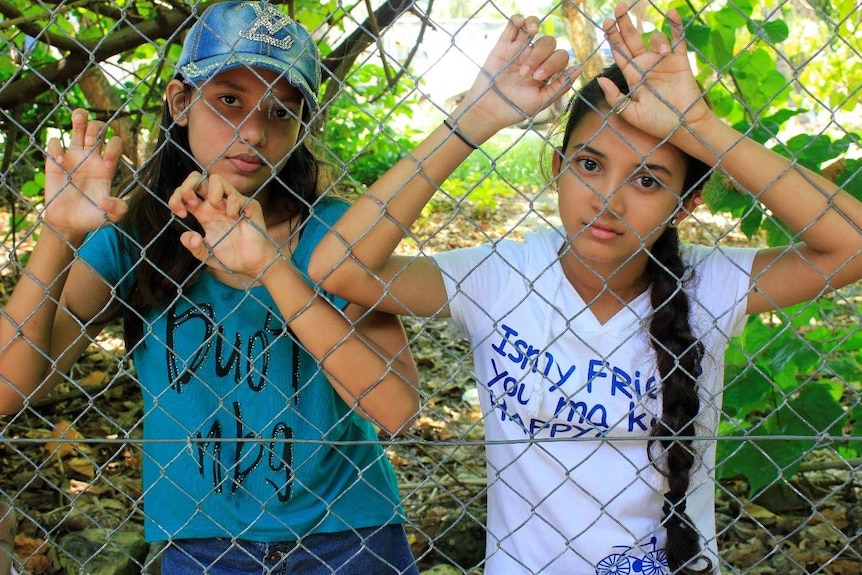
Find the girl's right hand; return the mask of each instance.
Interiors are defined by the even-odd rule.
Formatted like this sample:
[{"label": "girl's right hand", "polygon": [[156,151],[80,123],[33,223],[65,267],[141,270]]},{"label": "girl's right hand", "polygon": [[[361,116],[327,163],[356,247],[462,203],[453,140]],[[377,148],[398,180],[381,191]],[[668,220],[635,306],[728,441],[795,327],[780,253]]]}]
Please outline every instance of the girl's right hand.
[{"label": "girl's right hand", "polygon": [[278,257],[278,250],[272,238],[268,235],[261,207],[257,200],[243,196],[232,184],[220,175],[215,174],[205,177],[199,172],[192,172],[169,199],[168,204],[175,216],[182,218],[192,215],[203,229],[204,235],[194,231],[186,231],[180,237],[182,244],[196,258],[216,270],[230,273],[248,285],[259,280]]},{"label": "girl's right hand", "polygon": [[77,238],[103,225],[106,218],[113,222],[120,221],[127,209],[125,202],[110,195],[112,183],[123,149],[123,140],[116,136],[104,143],[105,123],[98,121],[89,121],[87,111],[77,108],[72,114],[72,128],[69,146],[65,150],[58,138],[52,138],[47,144],[47,154],[45,168],[45,184],[43,221],[57,233],[69,238]]},{"label": "girl's right hand", "polygon": [[567,66],[569,59],[567,51],[556,48],[556,41],[551,36],[533,37],[538,32],[540,21],[535,17],[514,16],[509,21],[503,33],[492,49],[474,83],[462,102],[452,116],[457,122],[463,124],[469,115],[477,121],[471,121],[471,135],[483,139],[503,128],[532,117],[562,96],[581,71]]}]

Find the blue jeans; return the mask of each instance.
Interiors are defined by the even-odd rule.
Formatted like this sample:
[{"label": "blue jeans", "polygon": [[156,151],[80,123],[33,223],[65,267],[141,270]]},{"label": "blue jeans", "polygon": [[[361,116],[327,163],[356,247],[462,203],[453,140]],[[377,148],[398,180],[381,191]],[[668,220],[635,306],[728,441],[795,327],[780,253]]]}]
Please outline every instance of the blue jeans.
[{"label": "blue jeans", "polygon": [[402,525],[388,525],[335,533],[310,535],[299,541],[264,543],[223,538],[178,540],[172,541],[163,549],[161,575],[409,575],[419,574]]}]

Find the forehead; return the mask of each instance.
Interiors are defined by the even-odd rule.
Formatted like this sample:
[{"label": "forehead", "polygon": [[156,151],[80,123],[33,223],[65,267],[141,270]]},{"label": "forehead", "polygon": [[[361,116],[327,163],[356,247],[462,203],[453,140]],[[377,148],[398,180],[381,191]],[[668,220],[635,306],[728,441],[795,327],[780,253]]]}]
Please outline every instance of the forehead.
[{"label": "forehead", "polygon": [[595,112],[588,112],[572,132],[568,144],[567,154],[572,154],[584,145],[595,149],[612,159],[639,164],[646,162],[665,166],[674,173],[684,174],[687,164],[685,154],[675,146],[652,136],[633,126],[615,114],[609,114],[606,118]]},{"label": "forehead", "polygon": [[265,68],[257,68],[240,67],[222,72],[214,76],[206,82],[205,86],[226,88],[246,92],[271,92],[274,97],[284,100],[302,99],[301,92],[287,80],[284,76]]}]

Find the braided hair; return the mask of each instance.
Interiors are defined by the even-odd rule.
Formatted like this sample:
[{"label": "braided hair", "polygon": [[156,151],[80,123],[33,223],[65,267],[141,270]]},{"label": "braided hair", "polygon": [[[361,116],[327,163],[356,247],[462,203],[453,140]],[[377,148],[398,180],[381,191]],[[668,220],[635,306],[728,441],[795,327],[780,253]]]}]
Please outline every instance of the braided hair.
[{"label": "braided hair", "polygon": [[[647,450],[653,466],[666,477],[668,488],[665,498],[662,523],[667,533],[665,551],[672,572],[687,575],[702,575],[713,572],[712,561],[702,554],[699,535],[685,509],[695,455],[691,439],[695,434],[695,419],[700,409],[697,380],[702,370],[701,365],[704,355],[704,346],[693,333],[690,321],[690,302],[684,287],[690,274],[680,255],[680,239],[676,227],[668,226],[651,248],[646,269],[650,283],[652,312],[649,324],[649,336],[661,380],[662,414],[651,430]],[[611,108],[595,78],[582,88],[570,104],[561,147],[567,149],[570,136],[586,114],[593,112],[608,112]],[[686,175],[682,197],[702,186],[710,170],[709,166],[690,156],[686,156]],[[613,63],[598,75],[610,79],[623,94],[628,94],[629,88],[619,67]],[[654,453],[658,448],[665,454],[664,463]]]}]

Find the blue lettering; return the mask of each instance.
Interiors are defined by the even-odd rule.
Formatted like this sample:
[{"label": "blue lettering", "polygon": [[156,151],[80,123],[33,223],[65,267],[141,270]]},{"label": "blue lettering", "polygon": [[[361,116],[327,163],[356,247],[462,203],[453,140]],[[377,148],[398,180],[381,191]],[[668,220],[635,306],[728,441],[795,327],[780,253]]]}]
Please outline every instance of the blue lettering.
[{"label": "blue lettering", "polygon": [[591,408],[584,402],[577,402],[561,397],[558,401],[554,414],[559,417],[567,410],[567,414],[562,418],[571,423],[577,419],[577,423],[581,423],[588,422],[592,425],[597,427],[608,428],[606,408],[601,404],[596,404]]},{"label": "blue lettering", "polygon": [[504,392],[509,386],[510,382],[515,384],[516,380],[509,376],[509,371],[498,372],[496,364],[492,359],[491,364],[495,374],[495,376],[492,380],[488,382],[488,387],[491,388],[492,387],[501,380],[503,380],[503,384]]},{"label": "blue lettering", "polygon": [[587,389],[588,393],[592,393],[592,385],[595,379],[599,377],[607,377],[607,373],[604,370],[608,363],[594,359],[589,361],[587,377]]},{"label": "blue lettering", "polygon": [[511,413],[508,411],[506,402],[502,401],[499,405],[500,405],[502,411],[501,416],[501,421],[509,420],[517,424],[522,430],[526,430],[526,427],[521,417],[517,412]]},{"label": "blue lettering", "polygon": [[639,397],[645,394],[654,399],[657,399],[656,386],[657,377],[652,375],[645,383],[642,389],[641,380],[642,373],[636,370],[635,374],[634,385],[636,392]]},{"label": "blue lettering", "polygon": [[500,342],[499,346],[492,344],[491,346],[499,355],[504,356],[506,355],[505,350],[506,344],[510,336],[514,335],[517,336],[518,332],[514,330],[504,324],[500,327],[502,327],[504,334],[503,340]]},{"label": "blue lettering", "polygon": [[529,430],[530,435],[534,435],[538,432],[548,427],[547,422],[537,419],[533,418],[530,423]]},{"label": "blue lettering", "polygon": [[651,376],[647,381],[645,387],[646,392],[649,397],[653,399],[658,399],[657,387],[658,388],[656,376]]},{"label": "blue lettering", "polygon": [[[576,366],[572,364],[565,375],[557,364],[557,369],[560,379],[555,384],[551,386],[550,391],[553,391],[561,387],[571,376],[575,372]],[[589,390],[589,383],[588,385],[588,392]]]},{"label": "blue lettering", "polygon": [[[562,423],[554,423],[550,425],[549,437],[553,438],[558,437],[581,437],[593,432],[598,438],[605,433],[592,427],[585,427],[574,425],[570,425]],[[538,432],[549,428],[548,422],[536,419],[532,419],[529,431],[532,436]]]},{"label": "blue lettering", "polygon": [[[543,375],[547,378],[549,374],[551,367],[554,363],[554,359],[553,355],[546,351],[544,354],[548,361],[546,363],[545,367],[543,371]],[[538,368],[538,360],[533,369],[534,373]],[[551,390],[553,391],[553,387]]]},{"label": "blue lettering", "polygon": [[527,350],[521,363],[521,368],[525,370],[531,358],[536,358],[533,361],[533,366],[532,370],[535,371],[536,367],[536,363],[538,362],[538,357],[540,350],[530,345]]},{"label": "blue lettering", "polygon": [[524,350],[528,348],[528,344],[523,340],[518,340],[514,342],[514,347],[517,352],[517,355],[509,354],[507,357],[514,363],[520,363],[524,359],[526,355]]},{"label": "blue lettering", "polygon": [[[645,394],[654,399],[657,398],[657,376],[650,376],[646,382],[642,381],[642,372],[636,370],[633,377],[625,370],[619,367],[612,367],[609,363],[597,359],[589,360],[587,379],[587,391],[592,394],[593,384],[597,382],[598,378],[610,378],[610,396],[622,395],[630,399],[641,397]],[[568,375],[556,386],[559,387],[568,376]]]},{"label": "blue lettering", "polygon": [[624,371],[616,367],[614,367],[612,371],[612,378],[611,395],[615,396],[618,390],[624,395],[630,399],[634,396],[630,393],[626,388],[631,386],[631,377]]},{"label": "blue lettering", "polygon": [[[528,399],[523,398],[526,387],[525,384],[510,376],[508,371],[499,372],[495,362],[491,360],[492,367],[495,373],[495,377],[487,384],[489,389],[501,382],[503,393],[508,396],[516,398],[519,403],[523,405],[527,405]],[[492,393],[492,399],[495,397]]]},{"label": "blue lettering", "polygon": [[[636,426],[642,431],[646,431],[648,428],[643,422],[647,415],[645,412],[637,415],[635,415],[635,408],[636,406],[634,402],[630,402],[628,420],[628,431],[633,432]],[[655,424],[655,418],[653,418],[651,426]]]}]

